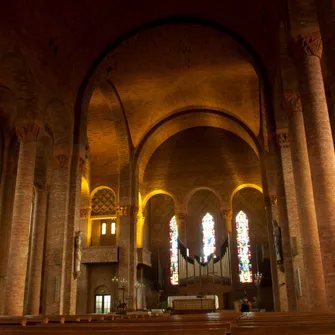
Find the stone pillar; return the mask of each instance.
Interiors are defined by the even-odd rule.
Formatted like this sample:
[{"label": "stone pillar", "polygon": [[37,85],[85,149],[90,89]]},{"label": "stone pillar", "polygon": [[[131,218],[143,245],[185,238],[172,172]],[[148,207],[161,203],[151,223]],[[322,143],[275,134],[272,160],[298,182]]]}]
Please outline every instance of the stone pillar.
[{"label": "stone pillar", "polygon": [[38,315],[40,311],[41,286],[42,276],[42,268],[44,252],[44,243],[46,220],[46,216],[48,193],[48,185],[44,183],[35,183],[35,195],[34,218],[32,231],[31,260],[31,266],[30,277],[28,281],[29,285],[28,292],[28,304],[27,313],[33,315]]},{"label": "stone pillar", "polygon": [[48,211],[48,218],[46,234],[45,257],[44,283],[43,306],[42,310],[44,314],[53,315],[63,314],[64,296],[64,278],[65,274],[64,267],[65,252],[66,248],[65,242],[67,230],[68,204],[69,182],[69,162],[68,157],[64,154],[59,154],[54,159],[53,164]]},{"label": "stone pillar", "polygon": [[12,228],[10,242],[8,269],[8,275],[6,311],[8,315],[22,315],[23,311],[25,285],[28,256],[28,245],[29,229],[31,217],[31,208],[33,196],[33,186],[37,144],[36,143],[40,128],[36,123],[32,122],[21,125],[16,128],[18,140],[20,141],[19,157],[13,211]]},{"label": "stone pillar", "polygon": [[296,63],[298,73],[305,129],[314,194],[314,198],[320,241],[327,297],[328,309],[335,310],[335,256],[334,252],[335,236],[335,163],[334,147],[329,118],[320,61],[322,50],[322,45],[320,37],[318,33],[307,36],[299,36],[292,42],[294,59]]},{"label": "stone pillar", "polygon": [[85,160],[81,157],[80,148],[77,148],[78,151],[72,157],[70,181],[70,186],[68,216],[67,224],[66,245],[66,252],[64,262],[65,267],[64,306],[64,314],[74,315],[76,312],[77,284],[77,278],[74,274],[75,246],[75,234],[79,231],[80,223],[81,186],[82,170],[85,164]]},{"label": "stone pillar", "polygon": [[179,211],[176,214],[176,219],[178,227],[178,238],[183,245],[187,248],[187,226],[186,219],[187,215],[185,212]]},{"label": "stone pillar", "polygon": [[304,123],[299,95],[295,91],[287,90],[284,95],[285,101],[285,106],[288,114],[290,142],[291,146],[291,153],[293,168],[297,207],[300,225],[299,229],[302,241],[302,249],[306,284],[305,293],[304,288],[302,293],[307,296],[308,304],[308,310],[313,311],[321,311],[326,309],[326,294],[324,282],[324,277],[317,221],[314,200],[312,182],[308,157],[308,152],[306,140]]}]

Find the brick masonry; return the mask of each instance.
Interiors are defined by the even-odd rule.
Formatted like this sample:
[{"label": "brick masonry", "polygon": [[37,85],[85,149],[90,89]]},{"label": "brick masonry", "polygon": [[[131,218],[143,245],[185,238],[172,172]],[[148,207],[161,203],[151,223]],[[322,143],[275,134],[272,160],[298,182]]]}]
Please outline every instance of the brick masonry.
[{"label": "brick masonry", "polygon": [[[290,133],[298,134],[295,149],[282,148],[280,162],[278,149],[270,143],[275,130],[274,117],[285,125],[285,113],[279,109],[272,110],[271,91],[282,80],[275,70],[279,68],[278,37],[282,8],[271,2],[259,4],[265,10],[259,11],[258,2],[244,3],[243,11],[237,2],[204,6],[185,0],[172,9],[167,2],[149,1],[150,12],[136,3],[133,11],[136,15],[127,15],[122,4],[108,3],[104,9],[98,6],[93,9],[86,4],[75,8],[77,15],[58,16],[53,13],[73,12],[65,2],[55,2],[46,7],[38,3],[32,6],[13,0],[10,6],[4,6],[0,28],[4,33],[0,38],[0,165],[1,180],[0,207],[0,314],[22,315],[24,305],[34,314],[40,311],[38,295],[42,295],[42,312],[48,314],[75,314],[77,305],[86,304],[92,310],[92,297],[97,275],[105,273],[96,254],[97,268],[82,267],[82,277],[74,278],[75,233],[82,229],[85,239],[84,248],[89,248],[90,217],[80,219],[80,208],[89,208],[90,193],[96,186],[106,186],[114,189],[117,203],[127,210],[118,212],[116,244],[119,249],[118,275],[128,279],[127,292],[129,307],[134,307],[136,272],[136,222],[138,206],[138,190],[144,199],[155,193],[170,193],[179,216],[180,235],[186,244],[189,237],[194,249],[199,249],[199,236],[195,242],[189,227],[196,221],[187,211],[189,195],[201,188],[211,189],[218,197],[217,213],[220,238],[232,230],[221,209],[232,211],[232,193],[248,185],[263,189],[265,197],[277,195],[279,206],[266,208],[266,229],[262,219],[257,227],[263,233],[254,235],[262,239],[267,228],[269,246],[273,243],[270,223],[274,217],[283,227],[285,256],[285,274],[274,264],[274,251],[270,248],[275,309],[287,310],[304,309],[307,303],[309,309],[333,309],[335,294],[333,242],[335,216],[334,147],[323,84],[335,95],[333,55],[334,50],[333,3],[321,0],[317,4],[326,60],[321,72],[321,42],[315,8],[308,2],[290,0],[290,25],[295,47],[296,67],[298,71],[304,130],[299,122]],[[159,25],[131,36],[105,57],[97,58],[106,47],[137,27],[164,17],[167,12],[171,16],[187,15],[205,19],[228,28],[246,40],[259,57],[259,61],[246,48],[223,29],[215,29],[207,24],[188,24]],[[54,158],[47,168],[51,170],[49,206],[44,215],[45,199],[38,199],[33,221],[30,217],[33,184],[40,167],[37,146],[44,148]],[[295,299],[294,270],[302,267],[312,275],[308,278],[301,271],[306,297]],[[143,224],[143,247],[149,249],[151,229]],[[298,256],[292,255],[290,237],[297,237]],[[308,148],[297,148],[305,131]],[[94,62],[97,66],[93,74],[85,75]],[[45,251],[39,246],[44,233],[46,237]],[[306,162],[307,150],[311,176],[309,180]],[[272,155],[273,161],[264,165],[263,159]],[[87,189],[80,189],[83,178],[87,183]],[[322,280],[323,271],[325,286],[314,284]],[[86,36],[89,45],[82,44],[82,36]],[[40,29],[52,21],[52,28]],[[215,116],[209,114],[206,108],[216,112]],[[32,242],[29,250],[29,228]],[[260,71],[260,61],[265,72]]]}]

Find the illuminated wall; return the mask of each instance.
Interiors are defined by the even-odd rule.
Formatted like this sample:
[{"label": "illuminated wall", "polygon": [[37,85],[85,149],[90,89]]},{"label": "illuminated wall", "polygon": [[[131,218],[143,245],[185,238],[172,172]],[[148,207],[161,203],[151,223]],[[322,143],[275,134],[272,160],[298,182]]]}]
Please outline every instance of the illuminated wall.
[{"label": "illuminated wall", "polygon": [[175,216],[173,216],[169,223],[170,231],[170,281],[172,285],[178,285],[178,228]]},{"label": "illuminated wall", "polygon": [[250,247],[249,228],[249,224],[247,215],[241,210],[236,217],[237,242],[237,247],[239,267],[239,275],[241,283],[252,283],[253,281],[252,275],[251,254]]}]

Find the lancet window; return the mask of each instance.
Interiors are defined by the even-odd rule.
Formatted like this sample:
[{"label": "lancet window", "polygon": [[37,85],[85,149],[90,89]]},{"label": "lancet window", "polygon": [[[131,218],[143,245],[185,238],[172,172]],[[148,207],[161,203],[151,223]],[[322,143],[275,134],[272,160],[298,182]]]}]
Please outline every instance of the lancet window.
[{"label": "lancet window", "polygon": [[215,254],[216,250],[215,235],[215,223],[213,217],[213,216],[208,213],[203,217],[202,221],[202,225],[203,245],[203,253],[204,261],[207,261],[208,257],[212,254]]},{"label": "lancet window", "polygon": [[252,283],[253,279],[252,273],[251,256],[250,244],[249,231],[249,223],[247,215],[242,211],[237,214],[236,219],[237,243],[237,248],[239,268],[239,277],[241,283]]},{"label": "lancet window", "polygon": [[178,285],[178,228],[175,216],[173,216],[169,223],[170,245],[170,281],[172,285]]}]

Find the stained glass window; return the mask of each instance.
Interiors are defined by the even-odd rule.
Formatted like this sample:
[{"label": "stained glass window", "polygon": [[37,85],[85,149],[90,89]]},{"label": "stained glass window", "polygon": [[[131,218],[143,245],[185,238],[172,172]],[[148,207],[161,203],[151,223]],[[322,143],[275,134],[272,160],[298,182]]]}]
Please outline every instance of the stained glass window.
[{"label": "stained glass window", "polygon": [[169,225],[170,231],[169,229],[170,235],[170,281],[172,285],[178,285],[178,228],[175,216],[174,215],[170,221]]},{"label": "stained glass window", "polygon": [[213,217],[213,216],[208,213],[203,217],[202,221],[203,243],[203,249],[204,261],[206,262],[208,258],[211,254],[215,254],[216,249],[215,236],[215,229],[214,227],[215,223]]},{"label": "stained glass window", "polygon": [[238,259],[239,265],[239,275],[241,283],[252,283],[253,281],[252,275],[251,254],[250,248],[249,229],[248,216],[241,210],[236,217],[237,242]]}]

